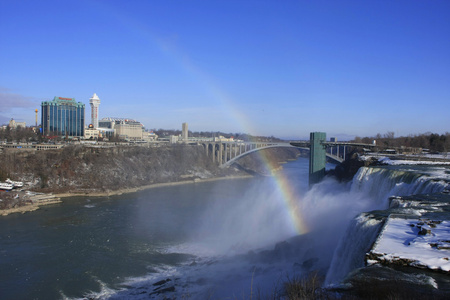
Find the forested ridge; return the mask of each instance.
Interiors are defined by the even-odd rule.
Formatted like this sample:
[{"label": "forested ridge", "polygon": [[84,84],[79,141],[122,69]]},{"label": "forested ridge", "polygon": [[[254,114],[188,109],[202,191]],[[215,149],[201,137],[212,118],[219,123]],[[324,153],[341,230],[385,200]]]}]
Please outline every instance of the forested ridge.
[{"label": "forested ridge", "polygon": [[372,137],[355,137],[354,142],[371,143],[375,140],[377,145],[383,147],[415,147],[419,148],[428,149],[432,152],[446,152],[450,150],[450,133],[440,134],[427,132],[429,133],[396,137],[394,132],[387,132],[386,134],[382,135],[378,133],[378,134]]}]

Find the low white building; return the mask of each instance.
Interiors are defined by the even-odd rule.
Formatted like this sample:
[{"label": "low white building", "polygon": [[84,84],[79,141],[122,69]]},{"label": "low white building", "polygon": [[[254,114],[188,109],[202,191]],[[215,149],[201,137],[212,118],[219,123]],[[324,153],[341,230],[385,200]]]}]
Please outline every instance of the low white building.
[{"label": "low white building", "polygon": [[218,137],[214,137],[214,142],[231,142],[235,141],[233,137],[227,138],[223,137],[225,136],[220,136]]},{"label": "low white building", "polygon": [[119,138],[129,140],[142,140],[144,133],[144,126],[139,122],[135,120],[130,119],[118,118],[104,118],[99,121],[99,125],[98,129],[100,133],[105,132],[105,134],[111,134],[119,136]]},{"label": "low white building", "polygon": [[143,140],[146,141],[156,141],[158,139],[158,135],[157,135],[152,131],[149,132],[145,131],[143,133]]},{"label": "low white building", "polygon": [[95,128],[91,127],[86,127],[85,129],[85,133],[84,138],[87,139],[98,139],[99,137],[99,130]]},{"label": "low white building", "polygon": [[19,127],[25,128],[26,127],[26,123],[24,122],[17,122],[13,119],[11,119],[9,123],[9,127],[12,129],[15,129]]},{"label": "low white building", "polygon": [[142,140],[143,136],[143,127],[141,123],[137,122],[122,122],[117,124],[116,124],[114,128],[118,136],[123,139],[136,140]]}]

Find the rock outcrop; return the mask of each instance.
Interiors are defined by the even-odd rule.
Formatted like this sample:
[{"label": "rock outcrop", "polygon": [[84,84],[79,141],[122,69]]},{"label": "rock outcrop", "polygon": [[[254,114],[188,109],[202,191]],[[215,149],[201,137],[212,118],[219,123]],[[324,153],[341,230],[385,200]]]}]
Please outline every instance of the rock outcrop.
[{"label": "rock outcrop", "polygon": [[339,180],[344,181],[349,181],[353,179],[354,175],[358,172],[359,168],[364,167],[378,165],[380,164],[376,158],[369,158],[365,160],[361,159],[360,155],[356,152],[351,152],[347,157],[345,161],[338,165],[337,165],[335,169],[328,172],[328,175],[334,176],[338,178]]}]

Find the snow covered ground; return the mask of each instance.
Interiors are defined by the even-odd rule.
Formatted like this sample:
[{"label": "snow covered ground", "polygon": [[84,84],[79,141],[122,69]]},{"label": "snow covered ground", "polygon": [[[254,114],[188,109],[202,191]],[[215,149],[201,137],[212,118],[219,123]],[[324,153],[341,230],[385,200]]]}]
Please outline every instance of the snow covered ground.
[{"label": "snow covered ground", "polygon": [[[435,155],[427,154],[429,155],[417,156],[410,156],[411,159],[408,159],[408,156],[405,156],[405,159],[392,159],[388,156],[370,155],[362,155],[360,158],[363,160],[368,160],[372,158],[375,158],[381,163],[389,165],[450,165],[450,156],[440,155]],[[436,161],[430,160],[431,159],[436,159]],[[420,160],[423,156],[424,160]]]},{"label": "snow covered ground", "polygon": [[450,221],[440,221],[425,219],[415,219],[389,218],[369,255],[368,264],[373,264],[381,262],[385,262],[444,271],[450,273]]},{"label": "snow covered ground", "polygon": [[445,162],[443,161],[430,161],[426,160],[420,161],[410,160],[404,159],[406,160],[392,160],[388,157],[379,157],[378,160],[382,163],[390,165],[450,165],[450,161]]}]

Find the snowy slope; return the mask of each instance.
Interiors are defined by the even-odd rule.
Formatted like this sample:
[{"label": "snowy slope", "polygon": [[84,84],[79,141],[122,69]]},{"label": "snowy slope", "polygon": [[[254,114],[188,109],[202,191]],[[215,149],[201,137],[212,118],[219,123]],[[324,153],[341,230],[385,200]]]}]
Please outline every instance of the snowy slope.
[{"label": "snowy slope", "polygon": [[383,263],[398,264],[450,272],[450,221],[446,221],[423,219],[415,219],[389,218],[386,223],[382,231],[373,248],[368,255],[368,264]]}]

